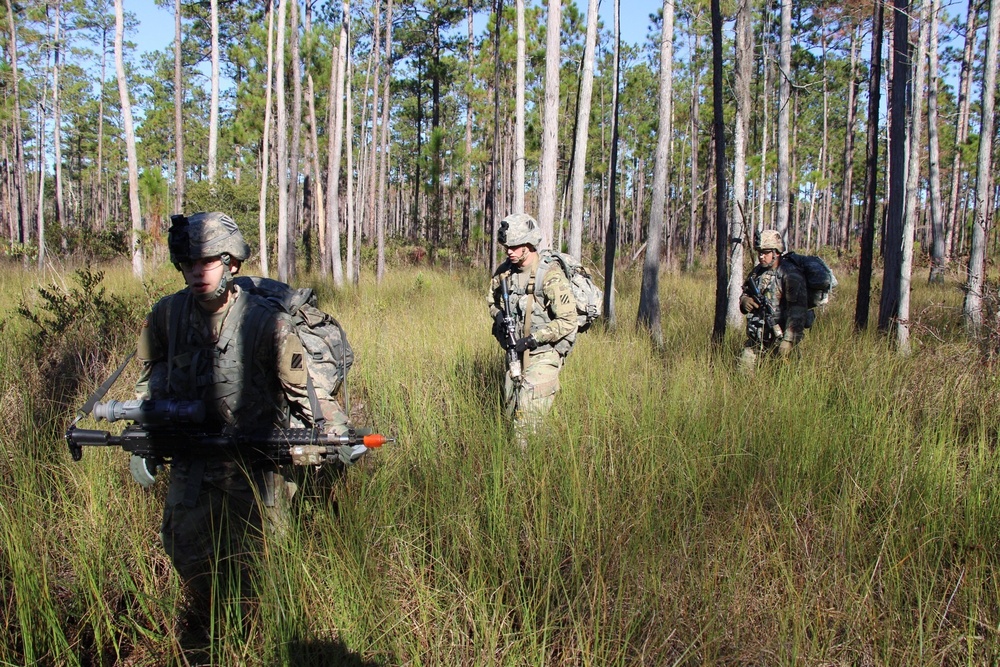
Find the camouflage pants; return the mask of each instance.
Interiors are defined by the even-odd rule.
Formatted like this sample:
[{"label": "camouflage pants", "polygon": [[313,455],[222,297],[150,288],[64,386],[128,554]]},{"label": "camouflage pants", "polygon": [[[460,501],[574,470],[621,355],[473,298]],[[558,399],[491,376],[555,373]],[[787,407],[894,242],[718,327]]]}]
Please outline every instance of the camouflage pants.
[{"label": "camouflage pants", "polygon": [[206,630],[220,604],[226,601],[239,601],[245,614],[255,598],[253,576],[255,561],[262,545],[265,530],[281,523],[288,502],[276,502],[274,507],[264,507],[258,487],[245,476],[212,482],[205,480],[196,491],[190,491],[185,475],[172,478],[164,509],[161,533],[163,545],[182,581],[188,599],[185,614],[187,626],[203,624]]},{"label": "camouflage pants", "polygon": [[[743,349],[739,362],[739,366],[742,371],[751,373],[755,370],[758,360],[763,357],[777,357],[781,340],[772,338],[771,340],[763,344],[751,338],[748,338]],[[793,344],[792,356],[798,356],[799,352],[798,345],[804,337],[801,333],[796,335]]]},{"label": "camouflage pants", "polygon": [[505,402],[508,415],[513,418],[515,427],[521,438],[535,430],[542,419],[550,410],[559,387],[559,375],[564,358],[553,349],[536,354],[529,355],[526,366],[523,370],[520,381],[516,382],[507,374],[505,381]]}]

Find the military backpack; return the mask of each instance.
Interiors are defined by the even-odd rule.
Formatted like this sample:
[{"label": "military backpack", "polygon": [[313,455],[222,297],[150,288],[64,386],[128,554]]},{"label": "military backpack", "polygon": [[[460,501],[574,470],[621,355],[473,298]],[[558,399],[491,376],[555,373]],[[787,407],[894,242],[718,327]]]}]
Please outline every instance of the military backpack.
[{"label": "military backpack", "polygon": [[787,260],[799,270],[806,280],[808,292],[808,307],[812,309],[826,304],[838,282],[830,268],[820,257],[813,255],[801,255],[790,251],[782,255],[782,261]]},{"label": "military backpack", "polygon": [[536,296],[540,296],[545,274],[553,264],[558,264],[570,281],[571,289],[576,301],[578,321],[578,332],[585,332],[603,313],[603,291],[598,287],[587,269],[570,255],[550,250],[542,250],[539,265],[535,279],[535,290]]},{"label": "military backpack", "polygon": [[318,308],[317,296],[311,288],[294,288],[282,282],[270,278],[240,276],[233,281],[242,289],[265,299],[279,310],[286,313],[291,317],[298,337],[306,353],[306,365],[309,376],[319,396],[335,398],[354,360],[353,352],[342,327],[336,319]]}]

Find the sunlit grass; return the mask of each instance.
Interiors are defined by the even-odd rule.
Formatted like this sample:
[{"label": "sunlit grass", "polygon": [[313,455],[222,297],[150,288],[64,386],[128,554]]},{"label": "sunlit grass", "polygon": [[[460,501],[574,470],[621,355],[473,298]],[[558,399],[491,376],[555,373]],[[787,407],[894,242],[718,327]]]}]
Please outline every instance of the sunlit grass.
[{"label": "sunlit grass", "polygon": [[[841,274],[841,291],[808,334],[797,360],[765,364],[750,378],[735,371],[743,332],[731,332],[719,349],[710,346],[713,288],[709,271],[662,277],[664,348],[657,350],[634,328],[638,275],[626,270],[618,280],[618,330],[585,333],[567,361],[555,410],[524,454],[514,445],[500,405],[503,358],[489,333],[483,274],[412,268],[393,270],[383,285],[336,291],[316,277],[303,278],[345,327],[358,359],[350,380],[354,416],[399,439],[354,467],[335,485],[332,501],[303,503],[292,532],[269,538],[260,569],[261,611],[252,629],[223,636],[216,648],[218,664],[332,664],[354,654],[354,664],[500,665],[749,664],[988,664],[998,653],[997,537],[1000,532],[1000,478],[995,453],[1000,416],[994,370],[962,337],[959,288],[913,284],[915,354],[900,359],[877,334],[853,335],[854,277]],[[29,328],[8,310],[0,359],[5,456],[0,461],[0,581],[2,585],[0,664],[162,664],[180,660],[172,625],[179,599],[178,583],[157,541],[164,484],[147,493],[132,483],[121,451],[88,451],[82,463],[71,463],[60,435],[77,406],[129,350],[119,349],[83,380],[74,405],[48,406],[45,379],[34,366],[47,350],[25,350]],[[0,269],[3,304],[37,304],[37,286],[72,283],[72,267],[37,275],[7,266]],[[106,268],[107,291],[147,302],[181,283],[167,264],[144,289],[123,265]],[[114,390],[126,396],[133,369]]]}]

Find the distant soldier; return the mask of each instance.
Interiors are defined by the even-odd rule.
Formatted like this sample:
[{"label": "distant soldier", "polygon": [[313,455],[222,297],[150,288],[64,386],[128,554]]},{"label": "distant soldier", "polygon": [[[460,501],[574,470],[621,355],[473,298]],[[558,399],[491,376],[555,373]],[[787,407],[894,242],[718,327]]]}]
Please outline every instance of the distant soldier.
[{"label": "distant soldier", "polygon": [[[574,344],[578,326],[576,303],[569,280],[557,261],[538,253],[543,238],[537,221],[528,214],[513,214],[503,220],[498,231],[498,241],[505,247],[507,258],[498,268],[492,279],[487,297],[495,337],[517,363],[509,364],[505,385],[505,396],[508,413],[512,416],[522,445],[527,432],[534,428],[551,407],[559,387],[559,375],[564,359]],[[510,297],[504,300],[504,284]],[[510,313],[506,309],[506,301],[510,306]]]},{"label": "distant soldier", "polygon": [[[235,222],[227,215],[216,212],[174,217],[168,236],[170,257],[188,287],[157,302],[143,324],[136,354],[144,366],[135,390],[139,399],[203,400],[206,407],[206,428],[238,433],[288,427],[291,419],[309,426],[323,424],[325,431],[341,434],[347,431],[347,419],[334,399],[316,397],[309,384],[304,349],[289,317],[262,298],[240,288],[234,280],[250,250]],[[173,458],[161,529],[163,545],[183,583],[188,600],[182,629],[188,641],[200,642],[206,636],[212,617],[212,603],[234,594],[247,601],[253,598],[250,568],[266,524],[282,515],[274,508],[289,498],[285,482],[272,463],[255,459],[251,453],[209,448]]]},{"label": "distant soldier", "polygon": [[808,308],[808,291],[806,279],[797,267],[790,261],[782,261],[784,243],[777,230],[764,230],[760,236],[757,251],[759,260],[744,284],[740,305],[741,312],[748,315],[747,326],[747,338],[741,359],[741,366],[746,370],[752,370],[755,366],[759,355],[763,353],[776,354],[784,358],[789,356],[794,348],[801,340],[813,314]]}]

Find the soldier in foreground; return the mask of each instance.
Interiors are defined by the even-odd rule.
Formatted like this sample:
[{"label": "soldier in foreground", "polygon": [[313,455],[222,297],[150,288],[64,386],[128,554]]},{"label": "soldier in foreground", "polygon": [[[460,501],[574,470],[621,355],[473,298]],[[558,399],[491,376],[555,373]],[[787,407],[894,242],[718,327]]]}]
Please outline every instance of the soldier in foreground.
[{"label": "soldier in foreground", "polygon": [[751,272],[744,284],[740,305],[741,312],[748,315],[747,324],[747,339],[742,353],[740,365],[743,370],[753,371],[760,355],[769,354],[787,358],[802,339],[812,313],[808,308],[808,290],[805,277],[791,261],[781,261],[785,246],[777,230],[764,230],[760,236],[757,250],[758,263]]},{"label": "soldier in foreground", "polygon": [[505,248],[507,259],[498,268],[492,279],[487,298],[493,325],[493,334],[508,353],[508,370],[505,380],[505,400],[508,413],[513,418],[520,445],[526,446],[525,434],[534,429],[551,407],[559,387],[559,374],[566,356],[574,344],[578,327],[576,303],[569,280],[556,261],[544,259],[539,252],[542,236],[538,223],[528,214],[513,214],[502,220],[497,239]]},{"label": "soldier in foreground", "polygon": [[[289,426],[291,420],[340,434],[347,430],[347,419],[334,399],[319,399],[310,387],[304,349],[287,314],[233,283],[250,250],[233,219],[219,212],[175,217],[168,238],[170,258],[188,287],[155,303],[140,332],[137,355],[144,366],[135,390],[139,399],[204,400],[206,427],[236,434]],[[275,464],[231,450],[207,449],[173,457],[161,531],[163,545],[183,583],[187,599],[181,630],[189,644],[208,640],[214,603],[234,596],[246,604],[253,599],[251,566],[268,524],[280,515],[280,506],[288,501],[289,491]]]}]

